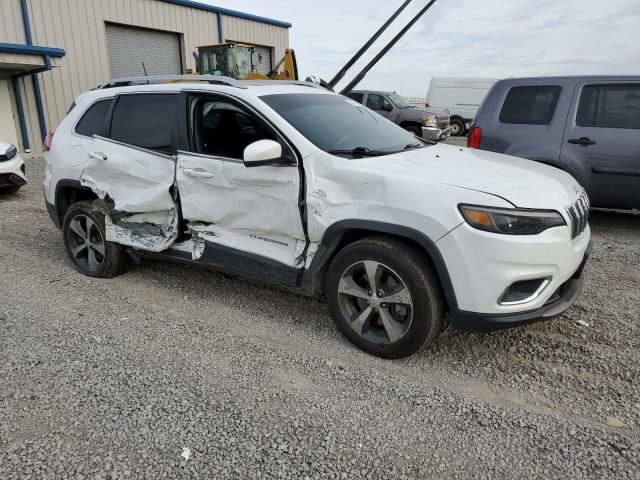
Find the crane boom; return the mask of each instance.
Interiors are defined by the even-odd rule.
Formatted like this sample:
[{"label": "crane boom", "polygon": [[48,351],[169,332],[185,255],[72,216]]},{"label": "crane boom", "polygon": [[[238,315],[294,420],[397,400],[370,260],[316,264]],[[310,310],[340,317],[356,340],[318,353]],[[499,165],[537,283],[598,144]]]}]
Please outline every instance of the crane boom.
[{"label": "crane boom", "polygon": [[406,0],[392,16],[387,21],[359,50],[326,85],[329,89],[333,90],[337,83],[344,77],[346,73],[356,62],[371,46],[399,15],[411,2],[411,0]]},{"label": "crane boom", "polygon": [[388,44],[366,65],[363,69],[340,93],[345,94],[352,90],[380,60],[404,35],[426,12],[434,4],[436,0],[431,0]]}]

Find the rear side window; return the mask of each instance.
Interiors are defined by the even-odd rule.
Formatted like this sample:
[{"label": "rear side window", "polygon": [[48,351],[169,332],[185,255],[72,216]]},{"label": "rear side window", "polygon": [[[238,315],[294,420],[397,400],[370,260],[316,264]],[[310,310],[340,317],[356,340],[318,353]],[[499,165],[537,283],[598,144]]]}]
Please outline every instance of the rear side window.
[{"label": "rear side window", "polygon": [[587,127],[615,128],[628,129],[640,129],[640,85],[593,85],[584,87],[581,94],[576,121],[577,125]]},{"label": "rear side window", "polygon": [[[106,118],[111,104],[112,98],[108,99],[99,101],[90,106],[76,125],[75,132],[80,135],[91,137],[94,135],[106,136]],[[72,109],[75,105],[73,103]]]},{"label": "rear side window", "polygon": [[551,122],[558,100],[562,88],[558,86],[523,86],[511,88],[506,98],[500,113],[499,119],[501,123],[516,124],[548,125]]},{"label": "rear side window", "polygon": [[361,104],[363,103],[364,98],[364,94],[362,93],[347,93],[346,96],[351,99]]},{"label": "rear side window", "polygon": [[147,149],[155,150],[164,153],[173,153],[175,141],[174,134],[178,121],[178,95],[172,94],[136,94],[134,95],[123,95],[118,98],[112,114],[110,138],[117,141]]}]

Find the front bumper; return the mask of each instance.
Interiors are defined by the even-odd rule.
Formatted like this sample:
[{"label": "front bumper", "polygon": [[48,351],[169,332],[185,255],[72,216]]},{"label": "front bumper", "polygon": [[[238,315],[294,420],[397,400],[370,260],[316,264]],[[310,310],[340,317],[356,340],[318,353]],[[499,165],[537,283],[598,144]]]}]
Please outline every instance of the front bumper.
[{"label": "front bumper", "polygon": [[426,140],[435,141],[439,141],[444,140],[450,136],[451,131],[451,127],[447,127],[443,129],[438,127],[422,127],[422,138]]},{"label": "front bumper", "polygon": [[581,264],[574,274],[554,292],[544,305],[534,310],[510,314],[486,314],[463,311],[457,309],[449,313],[453,326],[461,330],[474,331],[491,331],[515,327],[553,318],[565,312],[575,301],[581,292],[584,282],[583,271],[591,251],[590,243]]},{"label": "front bumper", "polygon": [[[476,312],[485,316],[517,315],[542,308],[565,283],[570,280],[582,263],[590,242],[590,230],[588,226],[578,237],[572,239],[570,230],[567,226],[551,228],[537,235],[500,235],[475,229],[465,222],[437,241],[437,245],[448,271],[456,301],[456,308],[465,312]],[[525,302],[509,304],[500,301],[508,288],[516,283],[538,279],[550,279],[545,289]]]},{"label": "front bumper", "polygon": [[0,189],[20,187],[27,183],[26,176],[26,171],[24,162],[20,156],[16,155],[12,160],[0,161]]}]

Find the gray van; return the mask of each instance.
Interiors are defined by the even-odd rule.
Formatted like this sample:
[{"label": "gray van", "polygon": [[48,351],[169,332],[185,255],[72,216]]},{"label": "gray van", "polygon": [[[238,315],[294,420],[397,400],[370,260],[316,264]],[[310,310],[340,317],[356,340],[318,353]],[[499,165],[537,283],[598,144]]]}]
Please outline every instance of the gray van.
[{"label": "gray van", "polygon": [[569,172],[584,186],[590,198],[592,206],[609,208],[630,209],[640,208],[640,76],[572,76],[568,77],[544,77],[500,80],[493,86],[479,109],[468,138],[468,147],[517,156],[545,163]]}]

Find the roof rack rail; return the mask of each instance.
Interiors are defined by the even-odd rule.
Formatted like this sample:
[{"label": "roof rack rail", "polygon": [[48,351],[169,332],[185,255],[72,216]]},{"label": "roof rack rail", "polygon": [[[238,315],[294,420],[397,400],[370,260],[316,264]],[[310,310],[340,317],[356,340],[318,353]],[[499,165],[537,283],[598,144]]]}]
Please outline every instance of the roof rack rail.
[{"label": "roof rack rail", "polygon": [[258,86],[267,85],[294,85],[310,87],[315,88],[319,88],[324,89],[324,87],[316,83],[310,81],[294,80],[281,80],[259,79],[254,80],[246,80],[242,81],[244,85],[254,85]]},{"label": "roof rack rail", "polygon": [[103,84],[97,86],[95,89],[102,89],[129,86],[133,85],[154,84],[168,83],[191,82],[207,82],[211,84],[225,85],[233,87],[246,89],[248,87],[240,81],[227,76],[203,75],[154,75],[152,76],[138,76],[115,78]]}]

